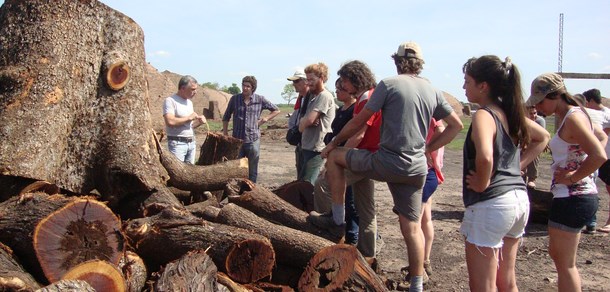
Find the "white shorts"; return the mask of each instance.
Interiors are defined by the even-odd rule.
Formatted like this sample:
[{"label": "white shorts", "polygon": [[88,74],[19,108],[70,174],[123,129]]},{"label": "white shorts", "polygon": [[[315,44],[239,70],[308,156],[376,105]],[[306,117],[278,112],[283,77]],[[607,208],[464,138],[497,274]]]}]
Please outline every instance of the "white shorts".
[{"label": "white shorts", "polygon": [[466,241],[480,247],[501,248],[503,244],[503,237],[519,238],[523,236],[529,215],[529,200],[526,190],[512,190],[502,195],[485,201],[476,203],[466,208],[460,231],[465,237]]}]

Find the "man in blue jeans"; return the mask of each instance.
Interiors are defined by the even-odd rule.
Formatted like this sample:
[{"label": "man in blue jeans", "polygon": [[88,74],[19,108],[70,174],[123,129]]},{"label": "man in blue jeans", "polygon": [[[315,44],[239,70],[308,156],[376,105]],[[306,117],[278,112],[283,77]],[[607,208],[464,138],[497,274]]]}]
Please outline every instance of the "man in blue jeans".
[{"label": "man in blue jeans", "polygon": [[195,164],[196,143],[193,129],[198,127],[206,122],[205,117],[194,112],[191,99],[195,96],[197,88],[197,81],[192,76],[186,75],[181,78],[178,85],[178,92],[164,100],[163,111],[164,120],[166,127],[166,131],[168,142],[168,150],[172,153],[181,161],[186,163]]},{"label": "man in blue jeans", "polygon": [[[247,76],[242,79],[242,93],[232,96],[223,117],[223,134],[228,136],[228,126],[229,122],[233,117],[233,127],[232,136],[243,140],[242,148],[240,150],[239,157],[247,157],[249,166],[249,179],[253,182],[257,181],[258,166],[260,151],[260,131],[259,126],[272,119],[280,113],[280,109],[265,98],[266,97],[254,93],[257,87],[257,79],[253,76]],[[271,113],[267,116],[261,118],[261,114],[264,109],[268,109]]]}]

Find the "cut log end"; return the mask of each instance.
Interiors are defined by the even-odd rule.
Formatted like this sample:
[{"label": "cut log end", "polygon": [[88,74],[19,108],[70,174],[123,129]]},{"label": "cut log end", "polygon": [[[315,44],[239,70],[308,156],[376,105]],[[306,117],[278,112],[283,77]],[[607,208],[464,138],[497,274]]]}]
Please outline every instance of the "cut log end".
[{"label": "cut log end", "polygon": [[63,276],[63,280],[83,280],[90,284],[96,291],[111,291],[122,292],[126,291],[126,284],[121,272],[120,272],[116,266],[105,261],[97,260],[92,260],[78,265],[71,269]]},{"label": "cut log end", "polygon": [[36,227],[34,233],[34,248],[38,259],[45,275],[50,282],[58,281],[70,268],[86,261],[94,259],[106,260],[113,264],[118,264],[124,250],[123,237],[120,231],[121,225],[120,221],[108,207],[102,203],[94,200],[77,200],[68,204],[64,207],[52,213],[41,221]]},{"label": "cut log end", "polygon": [[275,253],[270,242],[256,239],[248,239],[236,244],[229,253],[226,259],[226,269],[229,276],[238,282],[243,283],[250,283],[255,282],[271,275],[272,270],[275,263]]},{"label": "cut log end", "polygon": [[109,66],[106,78],[107,83],[109,87],[113,90],[117,91],[125,87],[129,80],[130,73],[130,69],[128,65],[124,62],[120,61]]}]

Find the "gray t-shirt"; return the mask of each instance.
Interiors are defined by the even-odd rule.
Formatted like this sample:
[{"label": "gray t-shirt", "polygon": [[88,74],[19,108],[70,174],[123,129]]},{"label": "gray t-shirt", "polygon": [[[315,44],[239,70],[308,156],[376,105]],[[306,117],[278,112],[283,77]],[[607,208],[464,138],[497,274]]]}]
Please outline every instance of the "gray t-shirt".
[{"label": "gray t-shirt", "polygon": [[431,119],[441,120],[453,112],[452,108],[446,101],[441,91],[434,88],[429,81],[419,76],[402,74],[384,79],[379,83],[365,108],[374,112],[382,110],[382,120],[380,146],[378,153],[378,159],[396,175],[407,176],[425,175],[428,171],[425,155],[425,139],[427,135]]},{"label": "gray t-shirt", "polygon": [[[169,113],[174,115],[176,117],[185,117],[191,115],[194,111],[192,101],[189,99],[185,99],[175,94],[164,99],[163,112],[164,116]],[[166,125],[166,132],[168,136],[193,137],[194,133],[192,127],[192,122],[188,122],[179,126],[171,127]]]},{"label": "gray t-shirt", "polygon": [[336,107],[333,95],[325,88],[319,95],[312,97],[307,107],[306,115],[309,115],[312,111],[316,111],[320,113],[320,122],[318,126],[311,126],[306,128],[302,133],[301,144],[302,149],[313,151],[320,152],[324,149],[325,145],[323,140],[326,134],[332,132],[331,124],[335,116],[335,111]]}]

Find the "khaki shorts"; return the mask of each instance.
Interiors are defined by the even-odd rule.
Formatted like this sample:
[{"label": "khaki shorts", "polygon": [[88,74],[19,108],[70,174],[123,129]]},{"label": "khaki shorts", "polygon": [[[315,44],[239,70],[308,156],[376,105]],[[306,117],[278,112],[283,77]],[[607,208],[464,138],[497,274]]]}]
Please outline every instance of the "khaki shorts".
[{"label": "khaki shorts", "polygon": [[376,159],[378,152],[374,153],[363,149],[350,149],[346,155],[347,168],[356,174],[364,176],[374,180],[386,182],[393,198],[394,204],[393,210],[396,214],[401,215],[412,221],[418,221],[421,213],[422,195],[422,190],[426,176],[424,175],[411,176],[407,173],[398,175],[390,170]]}]

